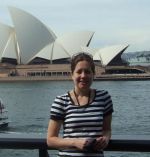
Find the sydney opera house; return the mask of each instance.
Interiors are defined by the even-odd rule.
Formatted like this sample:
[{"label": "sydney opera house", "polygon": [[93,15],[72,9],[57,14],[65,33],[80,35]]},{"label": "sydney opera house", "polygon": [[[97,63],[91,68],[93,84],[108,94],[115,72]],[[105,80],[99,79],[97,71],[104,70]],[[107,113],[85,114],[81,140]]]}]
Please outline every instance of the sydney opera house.
[{"label": "sydney opera house", "polygon": [[9,7],[10,15],[13,23],[13,27],[8,25],[0,23],[0,77],[8,75],[11,76],[19,75],[22,76],[38,76],[45,75],[43,76],[62,75],[69,75],[70,71],[69,63],[71,56],[79,52],[86,52],[90,53],[93,57],[95,61],[96,67],[96,74],[99,75],[106,71],[105,67],[113,66],[120,66],[127,65],[127,62],[121,58],[122,53],[128,48],[129,44],[115,45],[102,48],[94,48],[90,47],[90,43],[93,37],[94,32],[90,31],[82,31],[72,32],[65,34],[61,36],[57,36],[49,27],[44,24],[38,19],[32,15],[20,9],[13,7]]}]

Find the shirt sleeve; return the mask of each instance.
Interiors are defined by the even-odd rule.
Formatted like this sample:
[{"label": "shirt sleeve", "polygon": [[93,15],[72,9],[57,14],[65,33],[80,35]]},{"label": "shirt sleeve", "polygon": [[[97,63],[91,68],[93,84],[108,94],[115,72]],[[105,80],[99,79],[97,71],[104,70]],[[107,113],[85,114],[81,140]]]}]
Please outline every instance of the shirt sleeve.
[{"label": "shirt sleeve", "polygon": [[64,106],[65,104],[62,97],[61,96],[57,96],[52,104],[50,114],[50,119],[57,120],[63,120],[64,118]]},{"label": "shirt sleeve", "polygon": [[105,94],[104,105],[104,116],[111,114],[114,110],[113,107],[113,103],[111,97],[108,92],[107,90]]}]

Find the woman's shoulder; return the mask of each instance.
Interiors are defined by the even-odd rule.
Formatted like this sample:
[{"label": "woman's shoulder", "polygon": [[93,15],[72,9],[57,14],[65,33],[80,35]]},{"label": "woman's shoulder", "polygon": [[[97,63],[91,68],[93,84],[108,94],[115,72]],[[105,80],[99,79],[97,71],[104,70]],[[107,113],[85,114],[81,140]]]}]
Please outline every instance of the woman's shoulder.
[{"label": "woman's shoulder", "polygon": [[64,94],[57,95],[55,99],[63,100],[65,100],[63,101],[68,100],[69,96],[67,91],[66,93],[62,93]]},{"label": "woman's shoulder", "polygon": [[65,97],[69,94],[68,93],[67,91],[66,93],[60,94],[55,97]]},{"label": "woman's shoulder", "polygon": [[108,94],[108,91],[103,89],[95,89],[96,94]]},{"label": "woman's shoulder", "polygon": [[97,91],[95,93],[95,97],[98,98],[102,98],[103,99],[108,98],[112,97],[111,96],[107,90],[103,90],[98,89],[94,90]]}]

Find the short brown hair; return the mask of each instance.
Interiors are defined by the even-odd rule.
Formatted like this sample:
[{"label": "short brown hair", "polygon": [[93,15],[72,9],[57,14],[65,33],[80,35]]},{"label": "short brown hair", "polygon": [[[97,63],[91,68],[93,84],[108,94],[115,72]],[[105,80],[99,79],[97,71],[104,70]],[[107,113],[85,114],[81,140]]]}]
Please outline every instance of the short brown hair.
[{"label": "short brown hair", "polygon": [[91,64],[91,69],[94,75],[95,73],[95,65],[93,60],[93,56],[85,52],[82,52],[78,53],[72,56],[71,63],[71,72],[73,73],[78,62],[81,61],[85,61],[89,62],[90,66]]}]

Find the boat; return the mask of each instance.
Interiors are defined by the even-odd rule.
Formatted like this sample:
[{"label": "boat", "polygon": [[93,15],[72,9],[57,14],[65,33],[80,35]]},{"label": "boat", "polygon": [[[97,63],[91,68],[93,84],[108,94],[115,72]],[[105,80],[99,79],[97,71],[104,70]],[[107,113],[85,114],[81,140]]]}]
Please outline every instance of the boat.
[{"label": "boat", "polygon": [[8,117],[8,111],[4,105],[1,99],[0,102],[0,129],[8,127],[9,122]]}]

